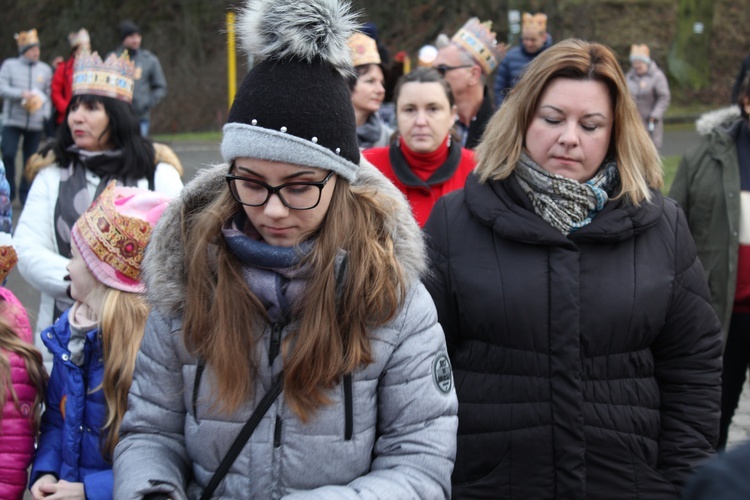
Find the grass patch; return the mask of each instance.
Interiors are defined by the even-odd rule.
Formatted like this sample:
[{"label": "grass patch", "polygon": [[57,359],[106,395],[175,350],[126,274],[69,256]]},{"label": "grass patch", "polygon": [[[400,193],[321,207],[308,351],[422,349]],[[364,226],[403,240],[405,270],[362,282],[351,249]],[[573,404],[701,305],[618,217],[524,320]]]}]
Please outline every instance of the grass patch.
[{"label": "grass patch", "polygon": [[665,195],[668,193],[676,172],[681,156],[677,155],[673,156],[668,156],[663,158],[664,183],[664,187],[662,191]]},{"label": "grass patch", "polygon": [[211,131],[207,132],[196,132],[172,134],[156,134],[151,137],[155,142],[168,143],[184,141],[205,142],[214,142],[218,143],[221,141],[222,133],[221,131]]}]

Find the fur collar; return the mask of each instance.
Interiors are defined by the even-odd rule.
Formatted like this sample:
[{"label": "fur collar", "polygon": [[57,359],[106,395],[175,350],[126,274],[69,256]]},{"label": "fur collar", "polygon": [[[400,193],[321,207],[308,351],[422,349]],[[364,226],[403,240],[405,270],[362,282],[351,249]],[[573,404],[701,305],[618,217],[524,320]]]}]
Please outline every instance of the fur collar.
[{"label": "fur collar", "polygon": [[[142,265],[143,279],[146,285],[148,301],[161,313],[168,316],[181,313],[184,302],[186,279],[185,258],[181,234],[183,211],[188,208],[192,210],[208,205],[222,190],[227,189],[225,178],[228,168],[228,164],[221,164],[200,171],[193,180],[186,185],[177,199],[170,203],[153,232]],[[409,284],[417,282],[426,270],[426,258],[423,235],[411,212],[411,208],[402,193],[373,166],[362,157],[354,185],[364,185],[376,188],[378,195],[387,201],[383,204],[392,208],[387,223],[387,230],[393,235],[396,257],[403,267]]]},{"label": "fur collar", "polygon": [[705,136],[709,134],[711,130],[720,125],[733,123],[741,117],[739,106],[735,105],[718,109],[702,114],[696,121],[696,128],[700,136]]}]

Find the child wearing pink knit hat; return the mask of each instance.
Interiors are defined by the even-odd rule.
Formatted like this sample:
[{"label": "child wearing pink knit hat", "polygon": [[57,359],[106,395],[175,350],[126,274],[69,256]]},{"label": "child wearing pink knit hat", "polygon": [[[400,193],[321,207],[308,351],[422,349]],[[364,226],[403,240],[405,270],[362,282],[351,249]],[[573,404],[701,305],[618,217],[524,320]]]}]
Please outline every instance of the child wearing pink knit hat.
[{"label": "child wearing pink knit hat", "polygon": [[41,498],[57,493],[74,498],[112,498],[112,455],[118,440],[119,426],[125,411],[135,362],[149,310],[143,297],[144,287],[140,275],[140,265],[153,228],[168,204],[169,198],[162,194],[138,188],[116,186],[113,180],[93,204],[77,221],[72,230],[72,258],[67,267],[71,278],[70,295],[76,302],[52,326],[42,332],[42,339],[54,356],[38,448],[30,478],[32,497]]}]

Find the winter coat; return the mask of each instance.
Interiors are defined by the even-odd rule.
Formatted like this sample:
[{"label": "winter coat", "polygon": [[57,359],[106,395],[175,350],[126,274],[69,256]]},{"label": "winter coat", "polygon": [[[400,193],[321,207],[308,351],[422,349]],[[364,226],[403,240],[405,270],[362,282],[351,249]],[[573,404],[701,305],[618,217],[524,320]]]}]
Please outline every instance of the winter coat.
[{"label": "winter coat", "polygon": [[[0,97],[3,101],[2,126],[11,126],[30,131],[41,131],[44,125],[44,121],[51,116],[50,88],[52,76],[52,71],[49,65],[43,62],[34,62],[23,56],[6,59],[0,67]],[[29,113],[21,105],[23,91],[37,90],[45,96],[46,100],[42,107],[34,113]]]},{"label": "winter coat", "polygon": [[464,190],[448,194],[437,203],[425,228],[434,274],[427,282],[444,329],[453,366],[459,403],[458,447],[453,480],[453,498],[672,499],[697,465],[713,454],[718,435],[721,365],[720,324],[712,309],[702,270],[684,216],[675,203],[652,191],[653,202],[634,207],[622,199],[610,200],[592,222],[566,237],[537,215],[515,177],[480,185],[472,174]]},{"label": "winter coat", "polygon": [[495,78],[494,87],[495,105],[499,109],[507,94],[516,84],[526,66],[542,52],[552,45],[552,38],[548,35],[541,49],[537,52],[533,54],[528,53],[522,43],[514,47],[509,50],[499,65]]},{"label": "winter coat", "polygon": [[733,500],[750,498],[750,475],[748,475],[747,467],[750,462],[750,442],[744,442],[724,453],[719,454],[701,467],[688,483],[683,500]]},{"label": "winter coat", "polygon": [[[63,278],[68,274],[66,267],[69,259],[59,254],[54,224],[55,218],[54,214],[57,201],[62,169],[54,164],[41,170],[35,178],[31,186],[26,203],[20,216],[14,236],[14,245],[19,258],[18,268],[24,279],[37,290],[41,292],[41,296],[36,328],[37,333],[51,325],[58,318],[53,318],[54,300],[67,297],[66,291],[68,284]],[[176,197],[183,185],[178,170],[168,163],[158,163],[156,169],[154,179],[155,191]],[[92,172],[86,171],[89,195],[93,199],[101,178]],[[51,371],[51,356],[36,334],[35,343],[44,355],[46,368]],[[138,187],[148,189],[148,182],[145,178],[138,181]]]},{"label": "winter coat", "polygon": [[[331,403],[321,407],[303,424],[286,404],[283,391],[276,399],[215,492],[215,498],[336,498],[433,499],[449,497],[454,455],[457,407],[443,335],[431,300],[418,278],[425,267],[423,239],[403,197],[374,167],[362,161],[355,184],[375,186],[384,205],[393,208],[386,228],[393,232],[396,256],[404,268],[409,285],[403,305],[394,320],[371,331],[373,363],[354,371],[349,379],[325,392]],[[182,210],[208,203],[225,190],[228,165],[220,165],[199,175],[168,208],[156,228],[144,260],[144,278],[153,308],[138,358],[114,464],[116,499],[133,499],[159,492],[175,499],[198,498],[260,398],[266,393],[274,376],[282,369],[283,359],[277,356],[272,366],[260,361],[253,389],[253,398],[229,416],[211,411],[214,393],[209,366],[196,384],[197,359],[184,348],[181,317],[185,291],[184,256],[180,234]],[[258,345],[257,359],[267,361],[272,330],[267,326]]]},{"label": "winter coat", "polygon": [[485,95],[482,102],[479,110],[469,126],[464,147],[472,150],[477,147],[481,140],[487,125],[494,113],[495,109],[489,96]]},{"label": "winter coat", "polygon": [[695,242],[698,254],[704,269],[714,308],[722,324],[725,335],[728,331],[734,303],[739,252],[740,206],[740,172],[736,144],[742,118],[726,126],[718,126],[685,154],[681,160],[669,193],[685,212],[690,230]]},{"label": "winter coat", "polygon": [[[150,120],[150,110],[158,104],[167,94],[167,82],[157,56],[145,49],[139,49],[131,59],[134,63],[136,68],[132,106],[136,115],[142,120]],[[117,50],[116,54],[119,56],[126,50],[122,47]]]},{"label": "winter coat", "polygon": [[[404,156],[400,153],[397,144],[388,147],[365,150],[362,155],[374,165],[405,195],[411,206],[414,216],[421,227],[425,224],[436,201],[443,195],[463,187],[466,179],[475,166],[474,152],[460,147],[455,141],[449,153],[449,159],[442,166],[436,165],[432,177],[439,177],[442,182],[436,182],[428,184],[420,179],[411,169]],[[394,164],[394,155],[397,160]]]},{"label": "winter coat", "polygon": [[106,421],[107,409],[103,391],[101,387],[104,371],[101,334],[98,328],[87,332],[84,347],[84,360],[81,367],[72,362],[68,345],[71,333],[67,310],[54,325],[43,331],[41,337],[55,359],[48,386],[37,452],[31,472],[29,484],[33,485],[43,474],[52,474],[61,480],[83,483],[87,499],[112,499],[112,475],[111,464],[102,455],[103,434],[102,429]]},{"label": "winter coat", "polygon": [[647,129],[651,118],[655,119],[654,130],[649,132],[656,147],[660,148],[663,142],[663,117],[669,105],[671,97],[667,78],[652,60],[645,75],[638,75],[633,67],[626,74],[627,86]]},{"label": "winter coat", "polygon": [[75,56],[70,58],[59,64],[55,70],[51,85],[51,96],[53,104],[57,112],[56,122],[58,125],[62,123],[66,116],[67,108],[72,97],[72,83],[74,70]]},{"label": "winter coat", "polygon": [[[14,400],[9,388],[1,387],[5,392],[5,403],[2,409],[2,419],[0,423],[0,492],[1,499],[19,499],[23,497],[27,482],[28,467],[34,455],[35,434],[34,415],[34,407],[37,391],[28,374],[24,359],[16,353],[4,353],[8,358],[10,370],[10,381],[18,400],[18,406]],[[0,286],[0,299],[13,308],[3,313],[4,319],[13,326],[15,332],[23,342],[32,343],[32,334],[27,314],[20,301],[6,288]]]}]

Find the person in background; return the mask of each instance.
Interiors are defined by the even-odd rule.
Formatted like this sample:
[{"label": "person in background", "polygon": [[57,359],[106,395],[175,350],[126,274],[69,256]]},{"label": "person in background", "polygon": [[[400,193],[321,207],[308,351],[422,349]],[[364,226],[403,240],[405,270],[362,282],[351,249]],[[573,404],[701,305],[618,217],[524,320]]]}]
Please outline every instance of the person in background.
[{"label": "person in background", "polygon": [[[104,62],[96,52],[78,57],[74,66],[73,94],[56,139],[34,156],[27,167],[27,176],[33,182],[27,203],[20,216],[13,239],[19,256],[19,270],[26,281],[42,293],[36,327],[38,332],[51,325],[72,304],[67,294],[66,267],[71,256],[70,230],[75,222],[112,179],[116,179],[121,185],[142,187],[174,196],[181,190],[181,165],[174,153],[155,145],[140,134],[138,119],[131,107],[135,66],[126,58],[118,58],[112,55]],[[44,354],[46,367],[51,370],[51,356],[37,335],[37,345]]]},{"label": "person in background", "polygon": [[91,48],[90,37],[88,32],[85,28],[81,28],[78,32],[71,32],[68,36],[68,40],[70,47],[70,54],[68,58],[58,65],[54,73],[51,86],[51,95],[53,104],[56,111],[56,125],[60,125],[65,120],[67,108],[72,96],[72,89],[74,66],[76,56],[82,52],[90,52]]},{"label": "person in background", "polygon": [[671,97],[668,82],[663,72],[650,57],[650,49],[646,44],[640,45],[633,44],[631,48],[630,56],[631,68],[626,74],[628,88],[635,102],[644,124],[657,149],[661,148],[663,141],[663,117],[669,105]]},{"label": "person in background", "polygon": [[724,453],[720,453],[700,467],[691,478],[686,487],[682,500],[734,500],[750,498],[750,442],[744,442],[729,450]]},{"label": "person in background", "polygon": [[686,214],[688,225],[697,247],[698,255],[705,269],[713,307],[722,323],[724,335],[721,417],[719,431],[718,449],[725,449],[729,427],[742,392],[750,362],[750,225],[750,100],[750,77],[746,77],[740,89],[737,101],[742,115],[723,123],[714,123],[715,127],[682,157],[669,193],[670,197],[677,201]]},{"label": "person in background", "polygon": [[384,123],[378,112],[383,102],[385,91],[385,80],[380,56],[374,39],[364,33],[356,33],[348,39],[348,44],[352,52],[353,64],[356,76],[349,79],[349,84],[351,92],[351,101],[354,108],[359,148],[381,147],[388,144],[393,131]]},{"label": "person in background", "polygon": [[398,138],[387,147],[364,150],[363,156],[379,169],[408,199],[415,217],[421,228],[427,220],[434,204],[444,194],[463,187],[466,178],[475,166],[473,151],[464,148],[451,134],[456,108],[450,87],[435,69],[422,67],[402,76],[397,85],[394,96],[395,100]]},{"label": "person in background", "polygon": [[615,53],[603,45],[570,39],[550,47],[531,62],[490,123],[477,152],[478,162],[464,189],[439,199],[424,229],[433,271],[424,281],[436,304],[455,372],[459,409],[458,449],[453,478],[453,498],[590,498],[594,499],[675,498],[697,465],[713,455],[718,435],[721,374],[721,325],[711,306],[708,287],[684,215],[675,202],[661,195],[662,169],[659,155],[642,125]]},{"label": "person in background", "polygon": [[71,232],[73,256],[67,267],[70,277],[70,296],[76,301],[56,322],[42,333],[42,339],[55,358],[48,386],[38,446],[29,478],[30,490],[33,498],[101,499],[112,498],[112,457],[119,438],[119,427],[127,407],[127,398],[137,355],[150,309],[143,297],[145,290],[140,274],[142,258],[153,228],[170,200],[167,196],[140,188],[117,186],[113,179],[99,197],[76,222]]},{"label": "person in background", "polygon": [[[0,285],[0,465],[0,498],[21,500],[24,496],[28,475],[28,469],[33,459],[41,409],[47,384],[47,374],[42,363],[42,354],[33,346],[32,333],[27,314],[22,304],[9,289]],[[17,261],[10,234],[2,231],[0,237],[0,283],[3,283]]]},{"label": "person in background", "polygon": [[52,71],[49,65],[40,60],[40,45],[36,28],[15,34],[19,57],[6,59],[0,67],[0,97],[3,101],[2,130],[2,138],[0,145],[12,199],[18,194],[22,203],[25,203],[28,190],[28,183],[22,179],[20,185],[17,189],[16,159],[19,143],[22,142],[23,166],[38,149],[46,119],[51,115],[50,90]]},{"label": "person in background", "polygon": [[239,88],[224,127],[221,149],[225,163],[203,171],[168,209],[156,229],[144,260],[144,277],[152,306],[114,459],[115,498],[337,498],[427,499],[448,498],[457,423],[455,395],[445,346],[432,303],[418,277],[426,270],[422,235],[403,196],[373,167],[361,159],[347,80],[352,70],[347,40],[355,28],[348,4],[329,0],[253,0],[244,5],[237,22],[241,42],[258,61]]},{"label": "person in background", "polygon": [[507,94],[516,83],[526,66],[543,51],[552,45],[552,37],[547,31],[547,16],[542,13],[531,14],[523,13],[522,20],[521,43],[517,46],[510,49],[498,68],[494,83],[494,92],[496,107],[500,108]]},{"label": "person in background", "polygon": [[743,59],[740,65],[740,69],[734,84],[732,88],[731,97],[731,102],[733,105],[737,103],[737,100],[740,94],[741,85],[747,75],[750,74],[750,55],[749,55]]},{"label": "person in background", "polygon": [[129,58],[135,65],[135,87],[133,93],[132,106],[140,122],[141,135],[148,137],[150,129],[150,111],[167,96],[167,82],[158,57],[151,52],[142,48],[142,37],[140,27],[132,21],[127,20],[120,23],[119,28],[121,45],[115,52],[116,56],[120,56],[127,51]]},{"label": "person in background", "polygon": [[437,55],[433,62],[433,66],[450,85],[457,108],[456,126],[461,145],[469,149],[474,149],[481,139],[485,126],[495,110],[486,87],[486,79],[495,69],[505,54],[505,44],[497,44],[496,35],[491,30],[491,21],[481,23],[478,18],[471,18],[452,38],[449,43],[440,43]]}]

